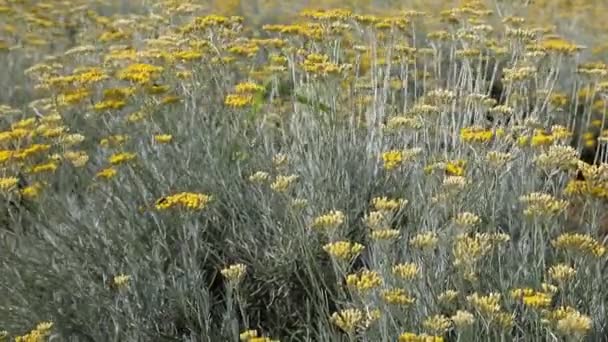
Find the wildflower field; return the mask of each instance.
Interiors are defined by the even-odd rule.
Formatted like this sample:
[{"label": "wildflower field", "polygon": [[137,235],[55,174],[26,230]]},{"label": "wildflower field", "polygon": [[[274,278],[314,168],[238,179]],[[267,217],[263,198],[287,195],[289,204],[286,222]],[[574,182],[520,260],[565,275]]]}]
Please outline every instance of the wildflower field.
[{"label": "wildflower field", "polygon": [[0,0],[0,341],[251,341],[387,341],[410,342],[466,341],[608,341],[608,124],[608,2],[597,0],[380,1],[170,0]]}]

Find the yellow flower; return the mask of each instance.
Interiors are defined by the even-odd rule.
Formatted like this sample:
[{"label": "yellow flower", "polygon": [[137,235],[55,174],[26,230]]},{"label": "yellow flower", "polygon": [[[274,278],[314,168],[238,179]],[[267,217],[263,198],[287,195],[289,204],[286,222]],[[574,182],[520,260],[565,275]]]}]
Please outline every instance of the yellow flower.
[{"label": "yellow flower", "polygon": [[451,327],[452,323],[449,318],[442,315],[435,315],[425,319],[422,324],[424,328],[428,330],[437,335],[441,335],[448,331]]},{"label": "yellow flower", "polygon": [[233,264],[228,267],[221,270],[221,274],[231,283],[236,285],[237,284],[244,278],[246,270],[246,265],[242,264]]},{"label": "yellow flower", "polygon": [[329,321],[347,333],[353,333],[363,323],[364,319],[364,315],[362,311],[358,309],[346,309],[339,312],[333,313]]},{"label": "yellow flower", "polygon": [[246,342],[250,341],[250,339],[258,337],[258,332],[255,330],[248,330],[241,333],[240,333],[239,337],[240,341]]},{"label": "yellow flower", "polygon": [[408,200],[398,199],[390,199],[386,197],[377,197],[372,199],[372,203],[375,209],[379,211],[397,211],[401,209],[408,204]]},{"label": "yellow flower", "polygon": [[358,255],[363,251],[364,247],[363,245],[357,243],[353,243],[346,241],[339,241],[327,244],[323,248],[328,254],[337,259],[344,261],[350,261]]},{"label": "yellow flower", "polygon": [[417,334],[409,332],[405,332],[400,335],[398,339],[398,342],[444,342],[444,338],[440,336],[435,336],[424,334]]},{"label": "yellow flower", "polygon": [[494,151],[493,151],[486,153],[486,163],[487,161],[489,167],[496,170],[499,170],[505,167],[505,165],[513,159],[513,157],[510,153],[506,153]]},{"label": "yellow flower", "polygon": [[494,133],[492,130],[484,129],[480,127],[469,127],[461,129],[460,137],[464,142],[471,143],[487,143],[491,141],[494,137]]},{"label": "yellow flower", "polygon": [[249,181],[253,183],[261,183],[266,182],[269,178],[270,176],[268,172],[261,171],[257,171],[257,172],[250,176],[249,177]]},{"label": "yellow flower", "polygon": [[53,161],[51,161],[46,163],[35,165],[28,171],[33,174],[48,172],[54,172],[58,167],[57,163]]},{"label": "yellow flower", "polygon": [[454,290],[446,290],[439,294],[438,299],[439,302],[445,305],[449,305],[454,303],[458,297],[458,292]]},{"label": "yellow flower", "polygon": [[121,152],[123,153],[118,153],[114,154],[108,158],[109,163],[113,165],[119,165],[132,160],[137,156],[133,153]]},{"label": "yellow flower", "polygon": [[554,248],[559,249],[563,249],[570,252],[585,254],[597,257],[602,257],[606,252],[606,248],[600,243],[592,237],[588,235],[576,233],[564,233],[551,242]]},{"label": "yellow flower", "polygon": [[35,154],[48,151],[51,147],[50,145],[46,144],[34,144],[24,149],[18,151],[12,155],[14,158],[22,160],[27,158]]},{"label": "yellow flower", "polygon": [[429,251],[435,249],[439,241],[437,234],[434,232],[426,232],[424,233],[420,233],[416,235],[409,240],[409,244],[414,247],[420,249],[424,251]]},{"label": "yellow flower", "polygon": [[467,296],[467,301],[477,310],[483,315],[487,317],[490,317],[500,311],[500,305],[501,295],[497,293],[491,293],[485,296],[482,296],[476,293],[472,293],[474,294]]},{"label": "yellow flower", "polygon": [[478,215],[468,212],[461,212],[454,218],[454,222],[456,226],[465,231],[467,231],[473,228],[479,224],[480,222],[481,224],[481,219]]},{"label": "yellow flower", "polygon": [[173,136],[169,134],[160,134],[154,136],[154,140],[158,143],[160,143],[162,144],[171,142],[173,138]]},{"label": "yellow flower", "polygon": [[542,131],[538,131],[532,136],[531,141],[531,146],[547,146],[551,145],[555,141],[555,137],[554,136],[550,134],[546,134],[546,133]]},{"label": "yellow flower", "polygon": [[574,338],[576,340],[581,340],[588,332],[592,326],[592,322],[591,318],[576,311],[567,313],[564,317],[557,321],[556,327],[559,332],[564,335],[570,337]]},{"label": "yellow flower", "polygon": [[105,100],[94,104],[93,107],[96,111],[115,110],[121,109],[125,107],[126,106],[126,102],[122,100],[110,99],[109,100]]},{"label": "yellow flower", "polygon": [[17,177],[3,177],[5,178],[0,178],[0,189],[4,191],[5,191],[9,190],[13,188],[18,184],[19,180]]},{"label": "yellow flower", "polygon": [[114,146],[118,146],[122,144],[128,140],[130,136],[124,135],[112,135],[105,138],[100,141],[100,146],[105,147]]},{"label": "yellow flower", "polygon": [[576,275],[577,271],[572,267],[566,264],[557,264],[550,267],[548,271],[549,277],[560,283],[564,283],[572,279]]},{"label": "yellow flower", "polygon": [[89,156],[83,151],[68,151],[64,153],[64,157],[71,162],[74,167],[81,167],[85,165],[88,161],[89,160]]},{"label": "yellow flower", "polygon": [[227,95],[224,101],[225,105],[235,108],[241,108],[253,104],[254,100],[254,96],[247,94],[231,94]]},{"label": "yellow flower", "polygon": [[544,308],[550,305],[552,300],[552,294],[550,293],[539,292],[529,288],[522,289],[516,289],[511,291],[511,296],[513,299],[522,300],[523,304],[529,307],[536,308]]},{"label": "yellow flower", "polygon": [[292,184],[299,178],[297,175],[291,175],[287,176],[283,175],[278,175],[280,176],[277,176],[274,182],[270,185],[271,189],[277,192],[283,192],[287,191]]},{"label": "yellow flower", "polygon": [[131,278],[129,275],[119,274],[120,275],[116,275],[113,279],[113,285],[117,288],[126,288],[128,285]]},{"label": "yellow flower", "polygon": [[581,50],[582,47],[569,42],[563,39],[555,37],[557,38],[553,38],[547,39],[540,43],[540,48],[546,51],[550,52],[554,52],[564,54],[572,54]]},{"label": "yellow flower", "polygon": [[235,86],[235,92],[238,94],[252,94],[256,93],[263,92],[265,91],[265,87],[251,82],[242,82],[244,83],[240,83]]},{"label": "yellow flower", "polygon": [[114,168],[110,167],[102,170],[97,173],[96,176],[98,178],[110,179],[117,175],[117,170]]},{"label": "yellow flower", "polygon": [[140,84],[145,84],[151,81],[151,79],[163,71],[164,68],[148,64],[136,63],[137,64],[132,64],[118,71],[117,78],[121,80],[125,80]]},{"label": "yellow flower", "polygon": [[456,314],[452,316],[450,318],[456,328],[460,329],[464,329],[474,324],[475,323],[475,319],[474,315],[469,312],[465,310],[457,310]]},{"label": "yellow flower", "polygon": [[37,325],[35,329],[31,331],[27,334],[22,336],[18,336],[15,338],[15,342],[38,342],[45,341],[48,337],[53,326],[53,322],[42,322]]},{"label": "yellow flower", "polygon": [[381,294],[382,299],[388,304],[405,306],[413,304],[416,300],[408,294],[405,289],[397,288],[392,289],[383,290]]},{"label": "yellow flower", "polygon": [[195,193],[187,192],[182,192],[176,194],[160,198],[156,202],[155,206],[157,210],[164,210],[179,206],[192,210],[202,210],[211,202],[212,198],[211,196],[204,194]]},{"label": "yellow flower", "polygon": [[528,216],[551,217],[559,214],[566,210],[569,204],[567,201],[557,199],[551,195],[539,192],[535,192],[520,197],[520,201],[526,205],[526,208],[523,213]]},{"label": "yellow flower", "polygon": [[334,230],[344,223],[345,215],[341,211],[333,210],[328,213],[317,217],[313,221],[311,227],[316,230],[326,231],[330,231]]},{"label": "yellow flower", "polygon": [[401,264],[397,264],[392,267],[392,273],[396,276],[400,278],[405,280],[409,280],[413,279],[417,277],[420,271],[419,265],[412,263],[403,263]]},{"label": "yellow flower", "polygon": [[399,230],[393,229],[380,229],[376,230],[372,230],[371,235],[372,239],[379,241],[394,240],[398,238],[400,233]]},{"label": "yellow flower", "polygon": [[392,151],[383,152],[381,156],[383,161],[385,170],[389,170],[387,171],[393,170],[399,166],[403,161],[403,151],[397,150],[390,150]]},{"label": "yellow flower", "polygon": [[445,170],[447,175],[454,176],[463,176],[465,171],[466,161],[462,160],[456,160],[452,161],[448,161],[445,166]]},{"label": "yellow flower", "polygon": [[356,274],[351,274],[347,275],[346,281],[346,285],[360,292],[367,292],[374,289],[379,287],[382,283],[382,279],[378,272],[368,270],[364,270]]},{"label": "yellow flower", "polygon": [[39,182],[37,182],[33,184],[25,187],[21,190],[21,195],[25,198],[29,199],[33,199],[39,196],[41,191],[43,187],[43,183]]}]

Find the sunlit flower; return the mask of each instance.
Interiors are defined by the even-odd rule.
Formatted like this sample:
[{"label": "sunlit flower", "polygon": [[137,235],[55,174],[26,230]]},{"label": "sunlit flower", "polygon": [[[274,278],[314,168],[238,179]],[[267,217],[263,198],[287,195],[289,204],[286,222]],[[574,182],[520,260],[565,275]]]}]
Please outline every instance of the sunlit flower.
[{"label": "sunlit flower", "polygon": [[401,264],[397,264],[392,267],[392,273],[396,276],[402,279],[406,280],[410,280],[416,278],[419,274],[420,270],[420,266],[414,263],[403,263]]},{"label": "sunlit flower", "polygon": [[346,261],[350,261],[362,252],[365,246],[357,243],[353,243],[346,241],[338,241],[327,244],[322,248],[333,257],[339,260]]},{"label": "sunlit flower", "polygon": [[377,288],[382,284],[382,279],[379,273],[374,271],[364,270],[358,273],[347,275],[346,279],[346,283],[349,287],[354,289],[361,293],[365,293]]},{"label": "sunlit flower", "polygon": [[120,289],[123,288],[127,287],[129,283],[131,278],[129,275],[119,274],[120,275],[116,275],[113,279],[113,284],[115,287]]},{"label": "sunlit flower", "polygon": [[246,269],[246,265],[242,264],[233,264],[221,270],[221,274],[231,283],[233,284],[237,284],[241,282],[241,281],[245,275]]},{"label": "sunlit flower", "polygon": [[173,136],[169,134],[159,134],[154,136],[154,139],[157,143],[164,144],[171,142],[173,138]]},{"label": "sunlit flower", "polygon": [[211,201],[213,197],[205,194],[186,192],[183,192],[175,194],[169,196],[163,197],[157,200],[155,204],[156,209],[160,210],[164,210],[169,209],[175,207],[181,207],[192,210],[200,210],[206,208]]},{"label": "sunlit flower", "polygon": [[317,217],[313,221],[311,227],[316,230],[326,231],[330,231],[334,230],[344,223],[345,215],[341,211],[333,210],[328,213]]},{"label": "sunlit flower", "polygon": [[404,306],[412,305],[416,301],[414,297],[410,296],[405,289],[398,288],[395,288],[382,291],[381,294],[382,299],[388,304]]},{"label": "sunlit flower", "polygon": [[422,323],[422,326],[434,334],[441,335],[448,331],[452,327],[452,323],[449,318],[442,315],[437,315],[426,318]]},{"label": "sunlit flower", "polygon": [[124,163],[135,159],[136,155],[133,153],[121,152],[123,153],[118,153],[111,155],[108,159],[109,163],[113,165],[119,165]]}]

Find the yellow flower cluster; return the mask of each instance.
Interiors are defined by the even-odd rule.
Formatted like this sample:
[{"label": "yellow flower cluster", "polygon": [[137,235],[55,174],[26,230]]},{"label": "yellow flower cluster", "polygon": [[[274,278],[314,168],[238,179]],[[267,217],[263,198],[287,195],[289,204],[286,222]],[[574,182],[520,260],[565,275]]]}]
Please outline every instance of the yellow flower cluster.
[{"label": "yellow flower cluster", "polygon": [[27,334],[22,336],[18,336],[15,338],[15,342],[40,342],[46,340],[50,335],[53,324],[52,322],[44,322],[38,324],[35,329],[31,331]]},{"label": "yellow flower cluster", "polygon": [[169,196],[163,197],[157,200],[155,204],[156,209],[161,210],[165,210],[176,207],[181,207],[192,210],[200,210],[205,208],[212,200],[212,196],[204,194],[187,192],[183,192],[175,194]]}]

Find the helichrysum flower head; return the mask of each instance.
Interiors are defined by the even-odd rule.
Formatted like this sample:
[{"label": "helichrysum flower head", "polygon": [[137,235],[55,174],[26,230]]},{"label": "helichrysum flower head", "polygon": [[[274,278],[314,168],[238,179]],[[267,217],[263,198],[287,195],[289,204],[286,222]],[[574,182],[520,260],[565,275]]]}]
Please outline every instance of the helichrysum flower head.
[{"label": "helichrysum flower head", "polygon": [[364,270],[360,272],[355,274],[349,274],[346,279],[347,286],[361,293],[365,293],[377,288],[382,284],[382,279],[378,272],[368,270]]},{"label": "helichrysum flower head", "polygon": [[176,207],[180,207],[191,210],[200,210],[205,208],[212,200],[212,196],[204,194],[187,192],[182,192],[176,194],[160,198],[156,202],[155,206],[157,210],[164,210]]},{"label": "helichrysum flower head", "polygon": [[435,335],[442,335],[446,332],[451,328],[452,323],[449,318],[442,315],[437,315],[426,318],[421,325]]},{"label": "helichrysum flower head", "polygon": [[19,179],[16,177],[3,177],[5,178],[0,178],[0,190],[5,191],[12,189],[17,186],[18,182],[19,184]]},{"label": "helichrysum flower head", "polygon": [[578,152],[570,146],[558,145],[554,145],[549,147],[548,151],[537,156],[534,161],[539,168],[548,172],[560,170],[568,170],[577,168]]},{"label": "helichrysum flower head", "polygon": [[269,173],[267,172],[261,171],[257,171],[249,177],[249,181],[253,183],[262,183],[267,181],[270,177]]},{"label": "helichrysum flower head", "polygon": [[566,264],[557,264],[550,267],[548,271],[549,277],[558,283],[563,284],[569,281],[575,277],[577,272],[576,269]]},{"label": "helichrysum flower head", "polygon": [[250,340],[250,339],[258,337],[258,333],[257,330],[247,330],[240,333],[239,337],[240,341],[245,342],[251,341]]},{"label": "helichrysum flower head", "polygon": [[418,334],[410,332],[405,332],[400,335],[398,339],[398,342],[444,342],[444,338],[440,336],[437,336],[425,334]]},{"label": "helichrysum flower head", "polygon": [[490,142],[494,137],[494,132],[489,129],[485,129],[481,127],[466,127],[461,129],[460,136],[461,140],[468,143],[476,143],[481,144]]},{"label": "helichrysum flower head", "polygon": [[513,158],[512,154],[508,153],[501,152],[495,151],[491,151],[486,154],[486,161],[489,167],[494,170],[499,170],[504,168]]},{"label": "helichrysum flower head", "polygon": [[377,230],[372,230],[371,234],[371,238],[376,241],[391,241],[396,240],[399,236],[400,233],[399,230],[393,229],[375,229]]},{"label": "helichrysum flower head", "polygon": [[437,233],[433,232],[423,232],[425,233],[420,233],[409,239],[409,244],[414,247],[423,251],[430,251],[434,250],[437,246],[439,239]]},{"label": "helichrysum flower head", "polygon": [[444,291],[438,295],[438,300],[440,304],[448,306],[452,304],[454,304],[458,297],[458,291],[452,290],[446,290]]},{"label": "helichrysum flower head", "polygon": [[398,211],[408,204],[408,200],[398,199],[390,199],[386,197],[375,197],[372,201],[375,210],[387,212],[394,212]]},{"label": "helichrysum flower head", "polygon": [[332,243],[326,244],[323,248],[328,254],[337,259],[343,261],[350,261],[361,253],[365,247],[362,245],[357,243],[353,243],[346,241],[338,241]]},{"label": "helichrysum flower head", "polygon": [[32,184],[27,186],[20,190],[20,192],[23,197],[23,198],[30,199],[34,199],[38,197],[42,191],[46,183],[42,182],[36,182]]},{"label": "helichrysum flower head", "polygon": [[414,279],[419,275],[420,271],[420,266],[414,263],[403,263],[392,266],[392,273],[397,277],[404,280],[410,280]]},{"label": "helichrysum flower head", "polygon": [[288,160],[288,156],[287,155],[282,153],[277,153],[279,154],[274,155],[272,159],[273,165],[276,168],[281,168],[287,165]]},{"label": "helichrysum flower head", "polygon": [[154,139],[157,143],[164,144],[172,142],[173,136],[169,134],[159,134],[154,136]]},{"label": "helichrysum flower head", "polygon": [[385,303],[393,305],[406,306],[413,304],[416,301],[414,297],[410,296],[406,290],[401,288],[392,288],[394,289],[389,289],[381,291],[381,297]]},{"label": "helichrysum flower head", "polygon": [[113,279],[113,284],[116,288],[120,289],[125,288],[127,287],[129,283],[131,278],[129,275],[119,274],[120,275],[116,275]]},{"label": "helichrysum flower head", "polygon": [[520,197],[520,200],[526,207],[523,213],[529,216],[553,216],[562,213],[568,206],[568,202],[564,200],[557,199],[551,195],[544,193],[536,192]]},{"label": "helichrysum flower head", "polygon": [[343,224],[345,219],[345,215],[341,211],[333,210],[328,213],[317,217],[313,220],[312,224],[312,228],[319,231],[332,231],[336,229]]},{"label": "helichrysum flower head", "polygon": [[388,171],[394,170],[395,169],[402,164],[404,158],[403,155],[403,151],[399,150],[389,150],[391,151],[383,152],[381,156],[381,157],[384,164],[384,169]]},{"label": "helichrysum flower head", "polygon": [[37,325],[36,328],[31,331],[27,334],[22,336],[18,336],[15,338],[15,342],[34,342],[43,341],[47,339],[51,332],[53,326],[53,322],[42,322]]},{"label": "helichrysum flower head", "polygon": [[477,233],[471,236],[465,234],[461,234],[457,236],[453,246],[454,265],[458,267],[463,267],[467,269],[475,266],[475,264],[489,253],[492,249],[492,242],[487,234],[479,234]]},{"label": "helichrysum flower head", "polygon": [[243,264],[233,264],[221,270],[222,275],[228,282],[232,284],[236,284],[240,283],[243,278],[244,278],[246,270],[246,266]]},{"label": "helichrysum flower head", "polygon": [[472,293],[474,294],[467,296],[467,300],[471,305],[474,308],[481,314],[487,317],[490,317],[494,314],[500,311],[501,307],[500,306],[501,295],[498,293],[491,293],[488,295],[483,296],[476,293]]},{"label": "helichrysum flower head", "polygon": [[361,310],[357,309],[346,309],[339,312],[333,313],[329,321],[347,333],[352,333],[356,331],[360,327],[364,320],[364,314]]},{"label": "helichrysum flower head", "polygon": [[462,330],[463,330],[471,326],[475,323],[475,316],[471,313],[469,311],[463,310],[458,310],[452,317],[451,315],[451,320],[456,328]]},{"label": "helichrysum flower head", "polygon": [[391,215],[388,213],[381,211],[372,211],[363,218],[363,220],[367,227],[374,230],[377,229],[384,229],[388,227],[390,223]]},{"label": "helichrysum flower head", "polygon": [[454,222],[457,227],[464,231],[468,231],[472,229],[480,223],[481,223],[481,219],[478,215],[468,212],[461,212],[454,218]]},{"label": "helichrysum flower head", "polygon": [[122,153],[118,153],[111,155],[108,159],[109,163],[113,165],[119,165],[132,160],[137,156],[133,153],[129,153],[123,152]]},{"label": "helichrysum flower head", "polygon": [[559,250],[563,250],[580,255],[587,255],[597,257],[602,257],[606,252],[606,247],[589,235],[576,233],[563,233],[550,243],[554,246],[553,247]]},{"label": "helichrysum flower head", "polygon": [[292,184],[296,182],[296,181],[299,177],[296,175],[291,175],[287,176],[283,175],[278,175],[280,176],[277,176],[274,182],[270,185],[271,189],[277,192],[286,192]]},{"label": "helichrysum flower head", "polygon": [[564,336],[570,337],[575,340],[581,340],[591,329],[592,325],[592,321],[590,317],[582,314],[577,311],[572,311],[565,314],[561,319],[557,320],[556,327],[557,331]]},{"label": "helichrysum flower head", "polygon": [[110,179],[117,175],[117,170],[114,168],[112,167],[101,170],[96,175],[97,178],[108,179]]},{"label": "helichrysum flower head", "polygon": [[254,103],[254,98],[252,95],[248,94],[231,94],[227,95],[224,101],[225,105],[230,107],[237,108],[242,108],[250,105]]},{"label": "helichrysum flower head", "polygon": [[525,306],[536,309],[548,307],[551,303],[553,294],[549,293],[541,292],[528,288],[522,289],[516,289],[511,291],[511,297],[522,302]]}]

